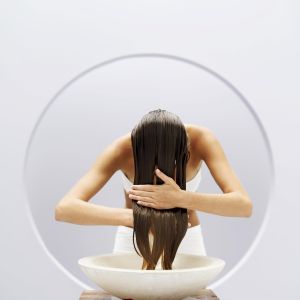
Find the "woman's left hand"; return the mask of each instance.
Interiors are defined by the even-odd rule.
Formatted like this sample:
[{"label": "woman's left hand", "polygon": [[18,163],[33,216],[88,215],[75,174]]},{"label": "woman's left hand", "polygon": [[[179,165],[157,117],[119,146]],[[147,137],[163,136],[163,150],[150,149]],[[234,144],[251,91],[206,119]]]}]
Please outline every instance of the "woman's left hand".
[{"label": "woman's left hand", "polygon": [[133,200],[137,200],[137,203],[141,205],[157,209],[170,209],[176,207],[180,207],[179,205],[182,195],[182,190],[173,179],[157,169],[155,171],[158,177],[164,181],[164,184],[160,185],[153,185],[149,184],[141,185],[133,185],[129,191],[129,198]]}]

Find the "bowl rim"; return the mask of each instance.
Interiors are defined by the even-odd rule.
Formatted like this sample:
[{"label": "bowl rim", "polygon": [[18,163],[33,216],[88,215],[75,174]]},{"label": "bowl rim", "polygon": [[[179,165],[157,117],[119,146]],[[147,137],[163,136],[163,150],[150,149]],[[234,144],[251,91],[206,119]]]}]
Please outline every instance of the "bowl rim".
[{"label": "bowl rim", "polygon": [[215,257],[204,255],[200,255],[184,253],[178,253],[175,255],[190,256],[199,257],[199,256],[203,257],[207,257],[216,261],[213,265],[200,267],[198,268],[188,268],[172,270],[164,270],[160,269],[150,270],[128,269],[124,268],[102,267],[96,266],[90,266],[86,264],[83,264],[83,261],[88,259],[100,257],[115,256],[126,255],[130,256],[137,255],[136,253],[105,253],[107,254],[103,254],[87,256],[80,258],[78,261],[79,266],[86,268],[90,268],[98,270],[107,271],[117,272],[122,271],[130,273],[136,273],[147,274],[156,273],[160,274],[164,273],[174,273],[176,270],[176,273],[193,272],[199,272],[200,269],[205,270],[215,268],[221,268],[220,273],[226,264],[226,263],[223,259]]}]

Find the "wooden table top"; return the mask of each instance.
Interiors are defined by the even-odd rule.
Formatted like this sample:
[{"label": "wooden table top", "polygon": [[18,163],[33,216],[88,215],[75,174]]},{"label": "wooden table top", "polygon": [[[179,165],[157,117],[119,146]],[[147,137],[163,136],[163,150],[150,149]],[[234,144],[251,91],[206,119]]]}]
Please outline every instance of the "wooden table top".
[{"label": "wooden table top", "polygon": [[[113,296],[109,294],[104,291],[96,290],[86,290],[84,291],[83,291],[79,299],[80,300],[116,300],[120,299],[120,298]],[[215,295],[213,291],[209,289],[202,289],[198,296],[188,297],[181,300],[219,300],[219,298]],[[126,299],[126,300],[130,300],[129,299]],[[134,299],[130,299],[131,300],[133,300]]]}]

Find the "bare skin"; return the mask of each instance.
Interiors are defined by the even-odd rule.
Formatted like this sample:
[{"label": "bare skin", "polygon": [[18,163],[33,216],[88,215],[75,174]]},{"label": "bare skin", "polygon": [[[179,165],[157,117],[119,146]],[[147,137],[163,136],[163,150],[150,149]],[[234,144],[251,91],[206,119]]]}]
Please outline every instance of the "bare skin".
[{"label": "bare skin", "polygon": [[[117,139],[103,150],[96,159],[91,167],[59,202],[56,207],[55,212],[55,216],[56,220],[77,224],[90,225],[122,225],[132,227],[133,222],[132,201],[124,189],[125,199],[125,203],[123,208],[114,208],[87,202],[101,189],[116,171],[121,170],[133,183],[134,173],[134,165],[130,135],[130,132]],[[246,191],[241,184],[230,165],[220,144],[211,131],[207,128],[196,125],[189,124],[185,124],[186,131],[190,142],[190,158],[187,163],[186,172],[186,180],[189,181],[194,177],[204,161],[215,181],[224,193],[232,193],[235,194],[225,199],[226,205],[215,206],[211,206],[212,200],[206,201],[205,211],[222,215],[240,215],[251,216],[252,203]],[[195,210],[188,209],[189,216],[189,220],[191,227],[201,224]]]}]

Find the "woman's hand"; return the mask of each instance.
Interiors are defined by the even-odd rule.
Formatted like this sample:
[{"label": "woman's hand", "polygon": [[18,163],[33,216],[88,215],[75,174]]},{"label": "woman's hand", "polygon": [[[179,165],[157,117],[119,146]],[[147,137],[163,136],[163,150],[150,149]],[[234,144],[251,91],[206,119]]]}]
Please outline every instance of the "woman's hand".
[{"label": "woman's hand", "polygon": [[182,198],[182,191],[181,189],[174,180],[174,179],[166,175],[162,172],[156,168],[155,172],[165,183],[161,185],[133,185],[129,191],[129,198],[133,200],[137,201],[137,204],[158,209],[170,209],[176,207],[180,207],[179,204]]}]

